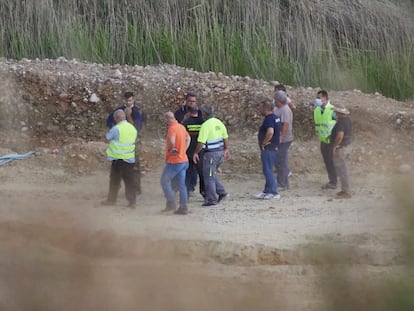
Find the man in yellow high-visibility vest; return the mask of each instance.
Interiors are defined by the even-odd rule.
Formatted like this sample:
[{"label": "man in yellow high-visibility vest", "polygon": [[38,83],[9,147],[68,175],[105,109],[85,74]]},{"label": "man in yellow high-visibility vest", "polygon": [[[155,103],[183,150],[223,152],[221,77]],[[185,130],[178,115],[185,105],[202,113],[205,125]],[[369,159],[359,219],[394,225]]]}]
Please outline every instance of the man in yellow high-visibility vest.
[{"label": "man in yellow high-visibility vest", "polygon": [[137,136],[137,131],[135,127],[127,121],[125,112],[121,109],[115,111],[113,115],[116,125],[112,127],[106,135],[106,139],[110,141],[110,143],[106,151],[108,160],[112,161],[110,177],[109,193],[106,201],[102,202],[103,205],[114,205],[116,202],[121,180],[122,179],[125,185],[125,193],[128,203],[128,207],[134,208],[136,204],[136,186],[134,173],[135,159],[135,144]]},{"label": "man in yellow high-visibility vest", "polygon": [[203,114],[204,123],[202,124],[200,129],[196,147],[193,157],[193,161],[197,164],[200,160],[199,153],[203,150],[204,153],[202,157],[202,167],[205,189],[205,202],[201,205],[205,207],[216,205],[228,196],[216,173],[218,168],[223,161],[223,159],[229,159],[230,155],[227,130],[222,121],[214,117],[214,112],[212,107],[205,105],[199,107]]},{"label": "man in yellow high-visibility vest", "polygon": [[337,185],[337,177],[333,160],[333,149],[331,144],[330,139],[331,132],[336,123],[336,119],[335,114],[333,110],[334,106],[330,103],[327,91],[321,90],[317,93],[317,97],[315,101],[314,118],[316,134],[320,142],[320,148],[321,152],[325,165],[328,174],[329,182],[323,185],[321,189],[336,189]]}]

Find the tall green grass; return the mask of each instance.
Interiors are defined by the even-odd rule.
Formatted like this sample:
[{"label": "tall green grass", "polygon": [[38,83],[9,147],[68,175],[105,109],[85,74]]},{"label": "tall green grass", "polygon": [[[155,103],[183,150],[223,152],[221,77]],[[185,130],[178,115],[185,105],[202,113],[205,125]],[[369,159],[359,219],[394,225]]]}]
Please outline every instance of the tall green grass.
[{"label": "tall green grass", "polygon": [[356,0],[255,0],[44,0],[28,1],[0,0],[0,54],[9,58],[50,58],[61,56],[105,63],[136,64],[145,65],[150,64],[171,63],[204,71],[218,71],[228,74],[243,75],[270,80],[278,80],[288,84],[318,86],[340,90],[356,88],[370,92],[378,91],[385,95],[399,99],[410,98],[414,93],[414,21],[413,6],[409,1],[374,0],[370,1]]}]

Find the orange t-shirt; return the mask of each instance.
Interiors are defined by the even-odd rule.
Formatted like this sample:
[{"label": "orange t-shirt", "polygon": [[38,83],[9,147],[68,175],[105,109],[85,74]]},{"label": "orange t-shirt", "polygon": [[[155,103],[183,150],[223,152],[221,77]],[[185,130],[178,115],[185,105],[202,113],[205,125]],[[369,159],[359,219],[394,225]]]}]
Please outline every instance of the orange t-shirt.
[{"label": "orange t-shirt", "polygon": [[[183,163],[188,161],[188,156],[187,158],[186,152],[187,146],[186,139],[189,135],[186,129],[183,125],[178,123],[178,121],[173,121],[168,127],[166,142],[165,152],[166,156],[166,163],[174,164],[175,163]],[[171,137],[175,137],[175,142],[174,147],[177,151],[177,153],[171,153],[169,148],[170,144],[169,142]]]}]

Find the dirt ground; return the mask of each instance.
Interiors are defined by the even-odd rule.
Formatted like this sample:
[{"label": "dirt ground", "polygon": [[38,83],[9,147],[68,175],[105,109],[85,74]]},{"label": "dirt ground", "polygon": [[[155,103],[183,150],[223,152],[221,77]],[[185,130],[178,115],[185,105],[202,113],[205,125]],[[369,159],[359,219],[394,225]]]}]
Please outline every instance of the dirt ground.
[{"label": "dirt ground", "polygon": [[[62,161],[63,154],[42,153],[25,160],[16,161],[0,167],[0,220],[0,243],[1,307],[5,310],[23,310],[35,305],[42,310],[102,309],[107,310],[155,310],[233,309],[248,310],[320,310],[325,302],[317,268],[325,259],[316,249],[332,246],[341,251],[340,263],[351,266],[356,275],[376,279],[392,274],[399,265],[401,254],[400,243],[401,225],[393,201],[394,186],[408,176],[397,171],[393,173],[351,167],[353,194],[352,199],[335,199],[334,192],[319,189],[326,178],[321,162],[305,172],[296,172],[292,166],[291,189],[283,192],[280,201],[254,200],[253,195],[262,190],[264,180],[260,172],[258,153],[254,155],[257,161],[249,173],[232,170],[231,161],[224,163],[220,177],[231,197],[213,208],[202,208],[202,197],[194,193],[189,202],[190,214],[183,216],[161,213],[165,203],[159,183],[162,166],[162,157],[156,160],[142,178],[143,192],[139,197],[137,209],[127,209],[122,188],[117,206],[103,207],[98,203],[105,198],[109,179],[109,164],[103,161],[101,168],[84,175],[68,174]],[[315,141],[293,145],[292,154],[300,147],[309,150],[308,156],[318,158],[318,150],[312,147]],[[233,146],[255,142],[254,134],[246,140],[233,140]],[[105,144],[97,142],[94,148],[104,148]],[[151,156],[162,153],[152,148]]]},{"label": "dirt ground", "polygon": [[[190,213],[185,216],[160,213],[165,204],[159,181],[163,165],[163,141],[157,111],[148,114],[148,122],[141,135],[142,192],[136,209],[127,209],[122,187],[117,206],[100,206],[106,196],[109,180],[109,164],[105,157],[105,144],[102,124],[105,107],[88,103],[85,88],[70,87],[71,80],[60,78],[70,69],[77,73],[74,84],[85,85],[82,77],[90,73],[103,81],[98,96],[112,99],[120,94],[113,86],[140,80],[143,94],[155,94],[152,85],[163,71],[157,67],[153,77],[149,68],[118,68],[118,75],[128,73],[131,79],[105,78],[105,71],[114,71],[104,66],[70,63],[34,62],[26,61],[22,63],[0,63],[0,70],[23,72],[15,79],[5,78],[0,86],[0,155],[35,151],[35,155],[25,160],[16,160],[0,167],[0,310],[306,310],[322,310],[333,297],[327,297],[326,264],[334,263],[349,273],[355,298],[364,297],[366,285],[399,274],[405,259],[401,243],[405,225],[397,201],[401,189],[412,195],[414,176],[414,107],[412,102],[400,103],[375,94],[363,94],[357,91],[329,92],[334,101],[350,108],[354,127],[353,148],[350,170],[353,195],[351,199],[335,199],[336,190],[320,190],[327,178],[317,143],[310,128],[312,113],[310,105],[315,89],[288,88],[298,107],[295,124],[296,139],[290,150],[291,189],[281,193],[281,199],[272,201],[257,200],[253,197],[264,187],[255,133],[260,121],[247,107],[245,113],[250,123],[242,127],[243,120],[229,118],[231,159],[222,165],[220,177],[230,196],[214,208],[201,208],[202,198],[197,193],[191,196],[189,202]],[[205,77],[189,71],[182,73],[174,67],[164,80],[176,87],[175,79],[204,82],[205,93],[220,96],[236,103],[248,92],[271,94],[272,86],[247,79],[221,77],[219,83],[209,75]],[[159,89],[168,91],[157,97],[158,101],[181,94],[176,88],[168,88],[160,84]],[[57,85],[67,89],[54,91],[54,71]],[[36,76],[36,65],[41,67],[42,77]],[[94,132],[91,136],[79,135],[80,131],[89,133]]]}]

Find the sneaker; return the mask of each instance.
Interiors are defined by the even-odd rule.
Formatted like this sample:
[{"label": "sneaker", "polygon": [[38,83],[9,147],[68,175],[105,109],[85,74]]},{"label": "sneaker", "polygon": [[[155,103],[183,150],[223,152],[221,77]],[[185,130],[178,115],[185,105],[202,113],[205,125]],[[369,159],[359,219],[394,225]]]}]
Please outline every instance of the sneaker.
[{"label": "sneaker", "polygon": [[228,194],[226,193],[224,194],[219,194],[218,197],[218,203],[219,203],[224,200],[228,197]]},{"label": "sneaker", "polygon": [[188,214],[188,210],[187,209],[179,208],[178,209],[174,211],[174,214],[180,215],[184,215]]},{"label": "sneaker", "polygon": [[203,207],[207,207],[217,205],[217,203],[207,202],[206,202],[202,204]]},{"label": "sneaker", "polygon": [[338,199],[343,198],[350,198],[353,196],[349,193],[344,191],[341,191],[336,194],[336,195]]},{"label": "sneaker", "polygon": [[267,194],[263,192],[257,194],[256,193],[255,198],[259,199],[263,199]]},{"label": "sneaker", "polygon": [[280,199],[280,194],[274,194],[268,193],[262,198],[265,200],[276,199]]},{"label": "sneaker", "polygon": [[322,186],[320,187],[325,190],[326,189],[336,189],[337,187],[337,186],[330,183],[328,183]]}]

